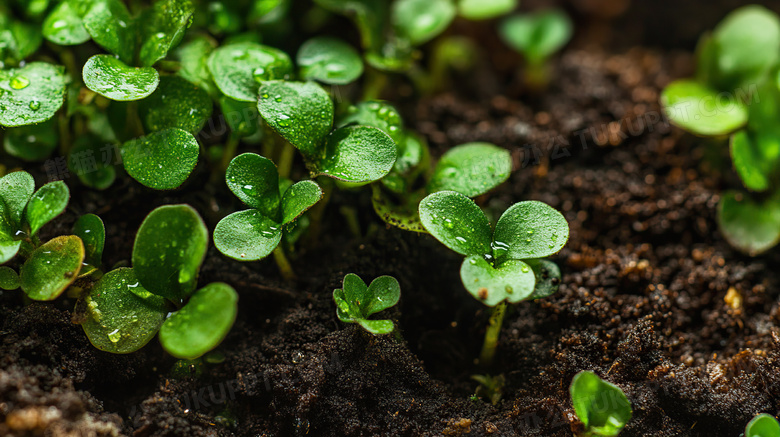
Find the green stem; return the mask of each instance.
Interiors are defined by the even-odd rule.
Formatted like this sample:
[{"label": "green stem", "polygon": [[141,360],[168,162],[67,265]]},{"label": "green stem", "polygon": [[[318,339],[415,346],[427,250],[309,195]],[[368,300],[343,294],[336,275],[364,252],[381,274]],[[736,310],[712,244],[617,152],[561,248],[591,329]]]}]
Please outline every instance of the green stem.
[{"label": "green stem", "polygon": [[356,208],[349,206],[344,206],[340,207],[340,212],[345,219],[348,227],[352,233],[354,237],[359,238],[361,237],[361,231]]},{"label": "green stem", "polygon": [[66,111],[62,110],[63,111],[59,111],[58,118],[59,143],[60,153],[63,156],[67,156],[70,149],[70,118],[67,116]]},{"label": "green stem", "polygon": [[129,134],[130,138],[138,138],[144,136],[144,132],[140,117],[138,113],[138,106],[137,101],[129,102],[127,109],[127,124],[126,129]]},{"label": "green stem", "polygon": [[229,134],[223,151],[222,160],[220,167],[222,174],[226,171],[231,161],[236,154],[237,149],[240,141],[240,137],[235,132],[231,131]]},{"label": "green stem", "polygon": [[264,124],[263,129],[263,138],[261,148],[261,155],[269,159],[275,160],[275,156],[277,151],[277,143],[275,133],[271,128]]},{"label": "green stem", "polygon": [[293,163],[295,154],[295,149],[289,142],[285,141],[284,142],[281,147],[280,156],[278,162],[278,173],[281,178],[289,178]]},{"label": "green stem", "polygon": [[387,75],[373,68],[368,68],[365,77],[366,77],[362,101],[366,101],[379,99],[384,88],[387,82]]},{"label": "green stem", "polygon": [[493,308],[485,335],[483,346],[480,356],[479,363],[481,367],[490,367],[493,362],[501,328],[507,307],[506,301],[503,301]]},{"label": "green stem", "polygon": [[284,279],[289,281],[295,279],[295,274],[280,244],[273,250],[274,259]]},{"label": "green stem", "polygon": [[308,233],[306,237],[305,244],[312,246],[319,241],[319,237],[321,230],[321,225],[325,210],[332,194],[334,183],[332,179],[325,177],[319,177],[319,184],[323,191],[323,198],[309,210],[310,223]]}]

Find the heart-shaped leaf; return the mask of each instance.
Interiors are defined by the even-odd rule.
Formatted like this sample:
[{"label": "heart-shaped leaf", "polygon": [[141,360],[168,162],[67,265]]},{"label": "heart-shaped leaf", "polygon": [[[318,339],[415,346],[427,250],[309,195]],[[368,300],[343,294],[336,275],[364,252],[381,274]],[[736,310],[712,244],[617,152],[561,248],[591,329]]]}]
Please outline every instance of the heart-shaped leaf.
[{"label": "heart-shaped leaf", "polygon": [[363,69],[363,62],[357,51],[351,46],[340,39],[324,36],[320,36],[310,39],[302,44],[297,54],[297,63],[300,69],[300,77],[306,80],[315,80],[325,83],[339,85],[344,85],[352,82],[361,76]]},{"label": "heart-shaped leaf", "polygon": [[387,134],[376,128],[365,126],[348,126],[334,130],[326,139],[326,154],[324,158],[311,163],[315,174],[328,176],[340,180],[355,183],[371,182],[380,179],[389,173],[395,163],[397,150],[394,142]]},{"label": "heart-shaped leaf", "polygon": [[205,35],[199,35],[179,46],[173,53],[173,57],[179,61],[181,67],[178,73],[183,78],[207,91],[211,96],[216,96],[217,89],[208,66],[208,60],[209,56],[217,46],[216,40]]},{"label": "heart-shaped leaf", "polygon": [[423,233],[427,232],[422,223],[418,211],[418,206],[423,197],[422,191],[407,194],[397,201],[385,193],[380,186],[374,184],[372,187],[372,204],[375,211],[385,223],[409,231]]},{"label": "heart-shaped leaf", "polygon": [[66,77],[63,67],[41,62],[31,62],[21,68],[7,69],[0,73],[0,125],[11,127],[34,124],[48,120],[59,110],[63,103],[66,86]]},{"label": "heart-shaped leaf", "polygon": [[87,309],[87,317],[82,326],[89,340],[97,349],[118,354],[130,353],[138,350],[148,343],[158,331],[163,323],[168,312],[167,306],[164,298],[150,293],[142,287],[132,268],[118,268],[103,275],[85,298]]},{"label": "heart-shaped leaf", "polygon": [[47,301],[55,299],[66,290],[77,277],[80,271],[84,257],[84,247],[79,237],[72,236],[61,236],[50,240],[32,252],[20,269],[20,281],[22,290],[33,300]]},{"label": "heart-shaped leaf", "polygon": [[695,81],[685,80],[681,80],[670,83],[661,93],[661,103],[665,107],[667,115],[674,124],[697,135],[710,136],[726,135],[744,126],[748,119],[748,111],[746,106],[729,93],[718,93],[717,91]]},{"label": "heart-shaped leaf", "polygon": [[752,135],[744,129],[731,136],[730,148],[733,164],[746,188],[755,191],[766,191],[770,185],[770,179],[777,166],[777,162],[780,157],[780,137],[769,131],[758,132]]},{"label": "heart-shaped leaf", "polygon": [[520,1],[517,0],[458,0],[458,12],[460,16],[470,20],[484,20],[494,18],[508,13],[515,9]]},{"label": "heart-shaped leaf", "polygon": [[269,255],[278,245],[282,236],[281,225],[256,210],[245,210],[228,215],[217,224],[214,231],[214,243],[218,250],[230,258],[243,261],[253,261],[261,259]]},{"label": "heart-shaped leaf", "polygon": [[199,270],[208,246],[208,230],[197,212],[188,205],[167,205],[156,208],[144,220],[136,235],[132,258],[133,269],[144,288],[153,293],[177,302],[189,296],[195,288]]},{"label": "heart-shaped leaf", "polygon": [[529,299],[534,291],[535,281],[535,275],[531,268],[521,260],[508,260],[495,267],[486,261],[483,256],[473,255],[466,258],[462,264],[460,272],[462,282],[471,295],[487,306],[494,306],[505,300],[514,303]]},{"label": "heart-shaped leaf", "polygon": [[747,194],[731,191],[722,194],[718,209],[718,219],[719,227],[725,238],[732,246],[752,256],[758,255],[776,245],[780,240],[780,200],[777,195],[760,202],[751,199]]},{"label": "heart-shaped leaf", "polygon": [[108,51],[118,56],[126,64],[132,64],[136,46],[136,38],[135,23],[122,1],[118,0],[92,0],[79,4],[78,9],[82,19],[83,25],[94,41]]},{"label": "heart-shaped leaf", "polygon": [[206,91],[177,76],[162,76],[156,90],[147,98],[142,100],[138,106],[140,116],[146,130],[152,132],[172,128],[179,128],[195,135],[202,129],[207,120],[211,117],[213,106],[211,99]]},{"label": "heart-shaped leaf", "polygon": [[391,20],[399,35],[409,40],[412,45],[420,45],[432,39],[440,34],[449,26],[456,14],[456,8],[451,0],[398,0],[392,3]]},{"label": "heart-shaped leaf", "polygon": [[402,119],[396,108],[387,102],[383,101],[369,101],[367,102],[362,102],[348,109],[348,113],[339,120],[338,126],[341,127],[352,124],[372,126],[381,130],[388,134],[396,143],[400,147],[403,143],[405,136]]},{"label": "heart-shaped leaf", "polygon": [[22,126],[14,128],[9,128],[5,130],[4,139],[4,150],[11,155],[26,161],[40,161],[46,159],[58,145],[58,138],[56,126],[54,118],[39,124]]},{"label": "heart-shaped leaf", "polygon": [[[31,197],[34,191],[35,183],[31,175],[24,171],[16,171],[8,174],[0,178],[0,200],[4,209],[4,216],[8,220],[8,224],[14,231],[20,229],[25,208]],[[13,234],[8,236],[14,236]]]},{"label": "heart-shaped leaf", "polygon": [[43,23],[42,31],[45,38],[53,43],[61,45],[78,45],[92,39],[84,26],[80,16],[75,10],[71,8],[69,1],[62,1],[49,15]]},{"label": "heart-shaped leaf", "polygon": [[85,85],[91,90],[112,100],[121,101],[131,101],[143,99],[153,93],[159,84],[159,75],[155,69],[150,67],[135,68],[129,66],[113,56],[107,55],[95,55],[88,59],[83,68],[82,74]]},{"label": "heart-shaped leaf", "polygon": [[428,192],[445,191],[457,191],[469,197],[476,197],[489,191],[507,180],[511,172],[512,166],[512,160],[509,151],[488,143],[468,143],[453,148],[444,154],[437,164],[428,185]]},{"label": "heart-shaped leaf", "polygon": [[18,274],[11,267],[0,266],[0,289],[7,290],[14,290],[20,287],[20,279]]},{"label": "heart-shaped leaf", "polygon": [[591,371],[582,371],[573,378],[570,388],[570,393],[575,413],[588,431],[594,435],[609,436],[617,436],[632,417],[631,404],[621,389],[615,385],[602,380]]},{"label": "heart-shaped leaf", "polygon": [[483,256],[491,254],[491,229],[487,218],[480,208],[468,197],[460,193],[452,191],[440,191],[427,196],[419,203],[419,215],[424,228],[439,241],[452,250],[463,255],[474,255]]},{"label": "heart-shaped leaf", "polygon": [[85,261],[93,266],[98,267],[102,264],[102,257],[105,241],[105,228],[102,220],[96,214],[86,214],[79,217],[73,228],[73,233],[81,239],[85,248]]},{"label": "heart-shaped leaf", "polygon": [[542,258],[556,253],[561,250],[568,240],[569,234],[568,224],[562,214],[553,208],[542,202],[536,201],[525,201],[514,204],[503,213],[496,224],[493,239],[494,256],[497,260],[510,259],[523,259]]},{"label": "heart-shaped leaf", "polygon": [[172,128],[152,133],[144,137],[127,142],[122,146],[121,151],[124,166],[129,175],[145,186],[159,190],[170,190],[179,187],[188,177],[197,163],[199,151],[199,145],[191,133],[177,128]]},{"label": "heart-shaped leaf", "polygon": [[258,88],[262,82],[287,79],[291,76],[293,71],[292,62],[286,53],[274,48],[250,42],[243,42],[223,46],[213,51],[208,60],[208,67],[218,88],[227,96],[240,101],[253,102],[257,101]]},{"label": "heart-shaped leaf", "polygon": [[259,90],[258,110],[263,119],[286,140],[298,149],[308,161],[316,162],[324,157],[322,145],[324,138],[331,130],[333,123],[334,106],[328,94],[318,85],[312,82],[303,83],[298,82],[270,81],[264,83]]},{"label": "heart-shaped leaf", "polygon": [[532,268],[535,276],[535,287],[533,293],[528,299],[537,299],[547,297],[558,291],[559,286],[561,279],[561,273],[557,264],[546,259],[529,259],[523,261]]},{"label": "heart-shaped leaf", "polygon": [[157,61],[165,57],[169,50],[180,42],[190,24],[195,8],[190,0],[157,0],[140,15],[138,22],[138,28],[140,48],[139,53],[139,59],[141,66],[150,67]]},{"label": "heart-shaped leaf", "polygon": [[300,181],[287,189],[284,193],[281,200],[282,218],[282,224],[288,224],[300,216],[320,200],[323,196],[323,191],[315,181]]},{"label": "heart-shaped leaf", "polygon": [[179,311],[166,320],[160,330],[160,341],[164,349],[173,356],[184,359],[194,359],[201,356],[214,348],[223,340],[230,330],[236,318],[238,296],[234,289],[225,283],[211,283],[193,294],[188,303]]},{"label": "heart-shaped leaf", "polygon": [[573,31],[573,26],[567,14],[560,10],[554,9],[513,16],[504,20],[499,27],[499,32],[505,42],[511,47],[524,55],[530,63],[539,64],[563,47],[571,38]]},{"label": "heart-shaped leaf", "polygon": [[231,191],[243,202],[247,205],[258,210],[265,216],[276,220],[279,215],[280,201],[279,178],[277,168],[271,160],[253,153],[245,153],[234,158],[230,163],[226,172],[226,182]]},{"label": "heart-shaped leaf", "polygon": [[31,198],[27,204],[25,212],[25,220],[29,224],[31,235],[35,235],[41,227],[60,214],[64,211],[68,203],[70,196],[69,190],[63,181],[54,181],[46,184],[39,188]]}]

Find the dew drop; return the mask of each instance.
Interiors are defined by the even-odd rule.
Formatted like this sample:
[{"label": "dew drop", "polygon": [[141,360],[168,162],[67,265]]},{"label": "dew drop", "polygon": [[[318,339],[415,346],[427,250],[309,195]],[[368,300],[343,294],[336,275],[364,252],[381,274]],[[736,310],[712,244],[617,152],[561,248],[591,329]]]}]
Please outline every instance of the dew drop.
[{"label": "dew drop", "polygon": [[528,273],[529,269],[530,268],[526,265],[523,265],[521,268],[522,272],[524,273]]},{"label": "dew drop", "polygon": [[[265,80],[265,75],[266,71],[263,67],[259,67],[253,70],[253,77],[257,82],[261,82]],[[267,98],[267,94],[263,94],[263,98]]]},{"label": "dew drop", "polygon": [[510,294],[513,293],[513,287],[509,285],[506,285],[505,288],[506,293]]},{"label": "dew drop", "polygon": [[16,90],[20,90],[25,88],[30,85],[30,81],[27,77],[20,75],[13,77],[10,81],[10,87]]},{"label": "dew drop", "polygon": [[289,127],[290,125],[290,116],[284,114],[280,114],[278,124],[282,127]]},{"label": "dew drop", "polygon": [[112,343],[116,343],[121,339],[121,335],[119,331],[119,329],[116,329],[107,335],[109,339]]},{"label": "dew drop", "polygon": [[37,111],[40,108],[41,104],[40,102],[36,100],[32,100],[29,104],[29,108],[33,111]]}]

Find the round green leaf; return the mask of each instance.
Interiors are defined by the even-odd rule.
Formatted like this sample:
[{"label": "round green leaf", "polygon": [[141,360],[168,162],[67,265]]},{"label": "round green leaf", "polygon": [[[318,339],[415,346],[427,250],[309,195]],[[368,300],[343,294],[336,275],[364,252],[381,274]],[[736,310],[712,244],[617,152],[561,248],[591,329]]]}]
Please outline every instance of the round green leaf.
[{"label": "round green leaf", "polygon": [[546,259],[529,259],[523,261],[532,268],[535,276],[535,287],[533,293],[528,299],[537,299],[547,297],[558,291],[559,286],[561,279],[561,274],[560,269],[557,264]]},{"label": "round green leaf", "polygon": [[144,67],[150,67],[157,61],[165,57],[169,50],[180,42],[186,30],[190,25],[195,8],[190,0],[157,0],[148,8],[144,10],[138,20],[139,56],[140,65]]},{"label": "round green leaf", "polygon": [[18,252],[21,245],[21,240],[14,240],[12,237],[0,232],[0,264],[7,262],[16,256]]},{"label": "round green leaf", "polygon": [[380,179],[389,173],[395,163],[397,151],[396,145],[388,135],[377,128],[366,126],[348,126],[334,130],[327,138],[325,158],[312,163],[316,174],[328,176],[340,180],[355,183],[370,182]]},{"label": "round green leaf", "polygon": [[366,318],[371,315],[396,305],[400,299],[400,286],[397,280],[390,276],[380,276],[372,281],[368,288],[365,296],[358,301],[362,313]]},{"label": "round green leaf", "polygon": [[462,282],[471,295],[484,304],[491,307],[496,305],[505,300],[511,303],[516,303],[531,298],[535,284],[535,276],[533,271],[525,262],[518,260],[509,260],[502,263],[496,268],[486,261],[483,256],[473,255],[466,258],[461,266],[460,273]]},{"label": "round green leaf", "polygon": [[392,5],[392,23],[399,35],[409,39],[412,45],[420,45],[436,37],[447,28],[456,15],[456,8],[451,0],[397,0]]},{"label": "round green leaf", "polygon": [[20,269],[20,281],[22,289],[31,299],[45,301],[56,299],[77,277],[81,268],[84,257],[84,247],[79,237],[70,235],[54,238],[36,249],[25,262]]},{"label": "round green leaf", "polygon": [[344,85],[352,82],[359,78],[363,71],[363,65],[361,57],[354,48],[340,39],[324,36],[320,36],[308,40],[301,46],[297,54],[297,62],[299,66],[301,78],[307,80],[316,80],[324,83],[340,85]]},{"label": "round green leaf", "polygon": [[267,217],[276,219],[279,215],[280,200],[279,179],[277,168],[271,160],[253,153],[245,153],[234,158],[230,163],[226,172],[226,181],[229,188],[242,202],[251,207],[258,210]]},{"label": "round green leaf", "polygon": [[387,224],[409,231],[423,233],[427,232],[421,223],[418,211],[418,206],[424,194],[419,191],[407,194],[401,198],[399,203],[391,196],[387,195],[380,186],[374,184],[372,187],[372,204],[377,215]]},{"label": "round green leaf", "polygon": [[523,259],[542,258],[556,253],[562,249],[569,237],[569,229],[568,224],[562,214],[553,208],[542,202],[536,201],[525,201],[514,204],[503,213],[496,224],[493,239],[493,255],[497,260],[508,259]]},{"label": "round green leaf", "polygon": [[780,137],[771,132],[761,132],[751,135],[744,129],[731,136],[730,147],[733,164],[745,187],[754,191],[764,191],[769,188],[771,176],[777,167],[777,163],[780,158]]},{"label": "round green leaf", "polygon": [[73,228],[73,233],[81,239],[85,248],[85,261],[93,266],[99,267],[102,263],[102,257],[105,241],[105,228],[102,220],[96,214],[86,214],[79,217]]},{"label": "round green leaf", "polygon": [[268,81],[261,86],[259,91],[258,110],[263,119],[286,140],[302,152],[305,158],[310,161],[317,161],[323,158],[323,150],[321,146],[325,137],[331,130],[333,123],[334,106],[329,95],[318,85],[312,82],[298,82]]},{"label": "round green leaf", "polygon": [[150,67],[138,68],[128,66],[118,59],[109,55],[93,55],[84,65],[82,74],[85,85],[91,90],[112,100],[121,101],[131,101],[143,99],[153,93],[159,83],[159,75],[155,69]]},{"label": "round green leaf", "polygon": [[755,416],[747,425],[745,429],[744,437],[775,437],[780,436],[780,425],[773,415],[762,413]]},{"label": "round green leaf", "polygon": [[151,132],[171,128],[178,128],[188,131],[194,135],[198,133],[211,116],[213,105],[211,99],[206,91],[177,76],[162,76],[158,88],[147,98],[138,103],[139,114],[146,130]]},{"label": "round green leaf", "polygon": [[199,35],[179,47],[173,52],[174,58],[179,61],[181,67],[178,73],[183,78],[207,91],[212,96],[216,95],[217,89],[208,67],[208,60],[209,56],[217,46],[216,41],[205,35]]},{"label": "round green leaf", "polygon": [[491,229],[486,216],[478,206],[470,199],[464,195],[453,191],[440,191],[426,197],[419,203],[419,213],[422,224],[427,231],[446,246],[459,254],[484,256],[491,254]]},{"label": "round green leaf", "polygon": [[34,124],[48,120],[59,110],[63,103],[66,86],[66,79],[65,72],[63,67],[41,62],[31,62],[21,68],[9,69],[0,72],[0,125],[11,127]]},{"label": "round green leaf", "polygon": [[460,16],[470,20],[481,20],[494,18],[508,13],[515,9],[518,4],[518,0],[458,0],[458,12]]},{"label": "round green leaf", "polygon": [[30,125],[6,129],[4,136],[4,150],[11,155],[26,161],[40,161],[46,159],[53,151],[57,147],[58,141],[57,129],[55,123],[53,118],[40,124]]},{"label": "round green leaf", "polygon": [[20,287],[20,279],[18,274],[11,267],[0,266],[0,289],[7,290],[14,290]]},{"label": "round green leaf", "polygon": [[191,133],[177,128],[172,128],[152,133],[144,137],[127,142],[122,146],[121,151],[124,166],[129,175],[145,186],[160,190],[168,190],[177,188],[187,179],[197,163],[199,151],[199,145]]},{"label": "round green leaf", "polygon": [[380,320],[358,319],[356,322],[368,332],[374,335],[379,335],[388,334],[392,333],[394,329],[394,323],[390,320]]},{"label": "round green leaf", "polygon": [[762,202],[758,202],[750,198],[747,194],[731,191],[723,193],[718,208],[718,222],[725,239],[734,247],[752,256],[758,255],[776,245],[780,239],[780,200],[777,195]]},{"label": "round green leaf", "polygon": [[61,181],[55,181],[46,184],[39,188],[30,199],[26,207],[25,214],[25,220],[29,224],[31,234],[35,235],[41,227],[60,214],[64,211],[68,203],[70,195],[69,190],[65,183]]},{"label": "round green leaf", "polygon": [[715,136],[728,134],[744,126],[748,119],[748,111],[745,105],[739,101],[730,93],[720,93],[698,82],[689,80],[680,80],[671,83],[662,91],[660,100],[665,109],[667,115],[672,123],[694,134],[705,136]]},{"label": "round green leaf", "polygon": [[197,212],[188,205],[167,205],[156,208],[144,220],[136,235],[132,258],[133,269],[144,288],[153,293],[167,298],[175,302],[185,299],[195,290],[199,270],[208,246],[208,230]]},{"label": "round green leaf", "polygon": [[396,108],[389,103],[384,101],[367,101],[350,107],[347,114],[339,120],[338,127],[342,127],[351,124],[366,125],[380,129],[389,135],[396,143],[399,147],[404,144],[405,134],[403,127],[403,122],[399,113]]},{"label": "round green leaf", "polygon": [[4,218],[10,221],[9,225],[15,230],[21,227],[24,210],[34,191],[35,185],[34,180],[30,174],[24,171],[16,171],[8,174],[0,178],[0,200],[5,210]]},{"label": "round green leaf", "polygon": [[161,327],[159,338],[164,349],[176,358],[191,359],[199,357],[216,347],[227,335],[236,318],[238,296],[234,289],[225,283],[212,283],[195,292],[187,304],[179,311],[166,320]]},{"label": "round green leaf", "polygon": [[94,41],[108,51],[118,56],[125,63],[129,64],[133,62],[136,45],[136,25],[122,1],[118,0],[91,0],[87,2],[79,2],[71,3],[71,7],[78,5],[83,25]]},{"label": "round green leaf", "polygon": [[284,193],[281,200],[282,218],[282,224],[286,224],[291,222],[300,216],[320,200],[323,196],[323,191],[315,181],[301,181],[289,187]]},{"label": "round green leaf", "polygon": [[214,243],[218,250],[225,255],[231,258],[242,261],[253,261],[261,259],[269,255],[278,245],[282,236],[281,225],[256,210],[244,210],[226,216],[216,226],[214,232]]},{"label": "round green leaf", "polygon": [[226,95],[236,100],[250,102],[256,101],[260,84],[267,81],[287,79],[293,74],[292,62],[286,53],[274,48],[250,42],[244,42],[223,46],[213,51],[208,60],[208,67],[218,88]]},{"label": "round green leaf", "polygon": [[158,331],[163,323],[168,311],[165,299],[150,293],[140,284],[133,270],[129,268],[118,268],[103,275],[85,298],[87,309],[87,317],[82,326],[89,340],[97,349],[113,353],[122,354],[134,352],[146,345]]},{"label": "round green leaf", "polygon": [[63,45],[77,45],[85,42],[91,39],[77,11],[71,8],[69,1],[65,0],[60,3],[45,20],[42,28],[43,36],[48,40],[56,44]]},{"label": "round green leaf", "polygon": [[428,184],[428,191],[433,192],[446,190],[459,192],[469,197],[475,197],[489,191],[507,180],[511,172],[512,166],[512,160],[509,151],[488,143],[469,143],[452,148],[441,157]]},{"label": "round green leaf", "polygon": [[117,174],[112,162],[116,161],[116,154],[120,151],[112,144],[107,144],[95,136],[90,134],[81,136],[77,138],[68,156],[68,166],[72,172],[76,174],[80,181],[87,186],[95,189],[102,190],[108,188],[114,181]]},{"label": "round green leaf", "polygon": [[607,436],[617,436],[632,416],[631,404],[620,388],[615,385],[602,380],[591,371],[582,371],[573,378],[570,388],[570,394],[575,412],[588,431],[594,435]]},{"label": "round green leaf", "polygon": [[499,27],[499,33],[507,45],[524,55],[530,63],[539,64],[559,50],[570,40],[573,32],[573,26],[567,14],[560,10],[554,9],[527,14],[515,15],[502,21]]}]

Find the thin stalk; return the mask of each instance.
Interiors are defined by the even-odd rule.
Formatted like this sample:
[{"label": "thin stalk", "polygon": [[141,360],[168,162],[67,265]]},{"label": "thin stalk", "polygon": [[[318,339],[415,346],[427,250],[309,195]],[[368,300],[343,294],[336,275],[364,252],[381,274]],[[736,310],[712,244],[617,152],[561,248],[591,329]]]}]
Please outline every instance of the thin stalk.
[{"label": "thin stalk", "polygon": [[131,138],[138,138],[144,136],[144,132],[140,117],[138,113],[138,106],[137,101],[132,101],[128,103],[127,112],[127,124],[126,128]]},{"label": "thin stalk", "polygon": [[289,281],[295,279],[295,274],[280,244],[273,250],[274,259],[284,279]]},{"label": "thin stalk", "polygon": [[500,333],[507,307],[506,301],[503,301],[493,308],[485,335],[483,346],[480,356],[479,363],[481,367],[490,367],[493,362]]},{"label": "thin stalk", "polygon": [[362,101],[366,101],[379,99],[384,88],[387,82],[387,75],[373,68],[368,68],[365,77],[366,77]]},{"label": "thin stalk", "polygon": [[231,161],[235,156],[240,140],[240,136],[231,130],[228,136],[223,152],[222,159],[220,167],[222,174],[226,171]]},{"label": "thin stalk", "polygon": [[289,142],[285,141],[284,142],[281,147],[280,156],[278,162],[278,173],[281,178],[289,178],[292,167],[294,161],[295,153],[295,149]]},{"label": "thin stalk", "polygon": [[269,159],[275,160],[275,156],[277,152],[277,141],[275,132],[269,127],[265,123],[263,126],[263,136],[261,148],[261,155]]},{"label": "thin stalk", "polygon": [[318,242],[322,226],[322,221],[324,213],[333,191],[334,183],[332,179],[324,177],[320,177],[318,182],[323,191],[323,198],[309,210],[310,223],[307,236],[306,235],[305,244],[312,246]]},{"label": "thin stalk", "polygon": [[71,147],[70,140],[70,119],[67,115],[65,110],[59,111],[57,122],[58,120],[59,142],[59,151],[62,156],[68,156]]}]

